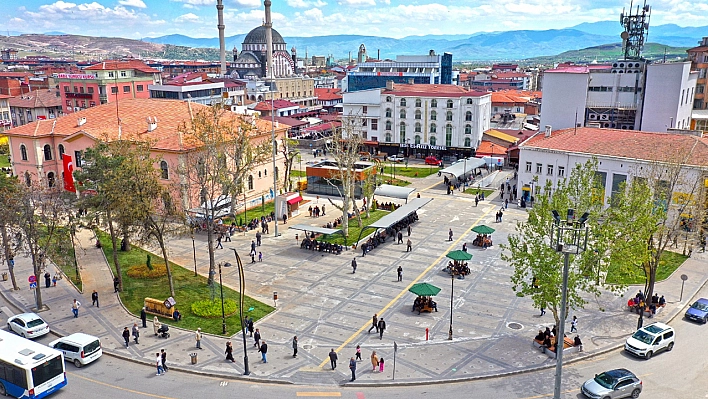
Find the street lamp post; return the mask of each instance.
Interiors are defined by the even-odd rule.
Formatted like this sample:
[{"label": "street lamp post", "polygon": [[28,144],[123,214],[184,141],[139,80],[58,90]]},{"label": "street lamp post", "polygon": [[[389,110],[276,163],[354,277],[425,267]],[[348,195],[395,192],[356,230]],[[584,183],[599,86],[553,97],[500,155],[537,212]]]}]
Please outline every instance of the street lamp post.
[{"label": "street lamp post", "polygon": [[453,309],[454,287],[454,283],[455,277],[453,272],[451,275],[451,284],[450,305],[450,322],[448,340],[452,340],[453,338]]},{"label": "street lamp post", "polygon": [[194,229],[193,227],[191,236],[193,247],[193,251],[194,271],[194,275],[196,278],[198,274],[197,271],[196,255],[195,238],[195,234]]},{"label": "street lamp post", "polygon": [[[236,258],[236,262],[239,274],[239,313],[240,319],[243,323],[244,318],[243,315],[244,302],[245,280],[243,266],[241,259],[236,250],[237,249],[231,248],[234,252]],[[244,375],[250,375],[248,360],[246,338],[246,334],[245,330],[242,325],[242,334],[244,354]]]},{"label": "street lamp post", "polygon": [[[225,335],[227,332],[225,318],[224,299],[223,294],[222,273],[222,265],[221,261],[218,265],[219,269],[220,294],[221,298],[222,316],[222,333]],[[223,266],[227,267],[231,266],[231,264],[227,262]]]},{"label": "street lamp post", "polygon": [[590,214],[586,211],[579,220],[575,220],[575,209],[567,209],[566,220],[561,220],[558,212],[553,210],[554,227],[551,231],[550,240],[551,246],[558,252],[564,255],[563,275],[561,305],[560,310],[560,321],[558,327],[555,350],[556,354],[556,367],[554,393],[554,399],[561,399],[562,364],[564,344],[565,328],[565,322],[567,315],[567,290],[568,284],[569,262],[570,255],[577,255],[586,250],[589,228],[585,225]]}]

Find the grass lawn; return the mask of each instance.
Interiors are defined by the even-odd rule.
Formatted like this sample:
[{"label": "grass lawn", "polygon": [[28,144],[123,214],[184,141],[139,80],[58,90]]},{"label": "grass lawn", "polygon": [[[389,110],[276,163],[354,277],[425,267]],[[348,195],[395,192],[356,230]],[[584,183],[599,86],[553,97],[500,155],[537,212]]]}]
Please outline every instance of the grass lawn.
[{"label": "grass lawn", "polygon": [[0,154],[0,167],[9,167],[10,165],[10,161],[8,160],[8,156],[5,154]]},{"label": "grass lawn", "polygon": [[495,190],[491,189],[483,189],[471,187],[467,189],[463,192],[466,194],[470,194],[474,195],[482,193],[484,193],[485,198],[495,192]]},{"label": "grass lawn", "polygon": [[304,170],[291,170],[290,173],[291,180],[293,178],[297,178],[306,177],[306,171]]},{"label": "grass lawn", "polygon": [[77,269],[74,256],[75,256],[74,248],[72,245],[71,237],[69,228],[63,227],[57,227],[55,234],[56,235],[52,240],[52,244],[48,245],[47,251],[49,257],[56,266],[81,290],[83,289],[80,274],[77,275]]},{"label": "grass lawn", "polygon": [[[380,210],[374,210],[370,212],[370,217],[366,219],[365,214],[362,214],[362,228],[358,228],[357,218],[353,218],[349,220],[349,237],[346,242],[342,234],[336,234],[323,237],[321,240],[327,242],[344,245],[354,242],[359,236],[362,229],[371,224],[377,221],[391,212]],[[373,232],[373,229],[369,229],[367,234]]]},{"label": "grass lawn", "polygon": [[270,202],[266,202],[264,206],[263,205],[247,210],[244,215],[243,208],[238,209],[236,210],[241,212],[235,214],[235,218],[228,217],[224,218],[224,224],[230,224],[234,220],[236,220],[237,224],[241,225],[245,224],[245,220],[250,220],[254,218],[260,219],[261,216],[267,216],[271,214],[274,210],[274,202],[272,201]]},{"label": "grass lawn", "polygon": [[[406,167],[405,164],[397,164],[395,167],[395,173],[396,177],[401,176],[412,178],[423,178],[436,173],[441,169],[437,166],[427,167]],[[390,165],[384,166],[384,175],[389,176],[394,172],[394,168]]]},{"label": "grass lawn", "polygon": [[[671,275],[688,257],[678,253],[668,251],[664,251],[661,256],[660,262],[657,270],[656,277],[657,282],[663,281]],[[640,269],[631,270],[630,272],[624,273],[611,266],[607,276],[606,281],[613,284],[644,284],[646,278]]]},{"label": "grass lawn", "polygon": [[[222,333],[222,322],[221,317],[207,318],[196,316],[191,309],[191,304],[196,301],[210,299],[211,295],[210,289],[206,284],[207,278],[200,275],[195,277],[193,272],[171,262],[176,295],[176,306],[180,311],[183,317],[180,322],[175,322],[171,319],[160,318],[161,322],[195,331],[199,326],[203,332],[219,335]],[[123,273],[123,291],[120,295],[124,305],[135,315],[139,315],[145,297],[163,300],[169,297],[169,288],[166,276],[153,279],[137,279],[126,276],[126,272],[132,267],[146,264],[147,251],[132,245],[130,252],[117,252]],[[244,317],[249,316],[255,321],[272,312],[275,308],[246,296],[244,300]],[[114,273],[116,268],[113,263],[110,236],[102,232],[98,233],[105,254]],[[240,330],[239,312],[226,318],[227,334],[232,335]],[[224,298],[233,299],[238,303],[238,292],[224,286]],[[215,299],[220,302],[220,296],[219,287],[217,282],[215,293]],[[162,262],[162,258],[152,255],[152,263]],[[151,320],[153,315],[148,315]],[[253,310],[249,311],[252,306]]]},{"label": "grass lawn", "polygon": [[379,181],[384,183],[385,184],[386,184],[403,187],[411,184],[411,182],[405,180],[399,179],[397,176],[394,180],[390,175],[380,175],[379,177]]}]

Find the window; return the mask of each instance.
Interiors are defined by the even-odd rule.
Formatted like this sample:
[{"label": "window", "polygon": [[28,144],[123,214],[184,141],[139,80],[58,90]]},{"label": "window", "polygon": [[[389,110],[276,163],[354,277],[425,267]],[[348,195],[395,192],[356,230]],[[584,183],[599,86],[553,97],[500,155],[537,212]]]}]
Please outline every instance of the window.
[{"label": "window", "polygon": [[431,136],[429,140],[430,145],[435,146],[436,144],[436,138],[435,136]]},{"label": "window", "polygon": [[421,112],[420,110],[416,110],[415,113],[415,119],[420,120],[421,118]]},{"label": "window", "polygon": [[262,178],[262,174],[259,170],[258,174],[258,178]]},{"label": "window", "polygon": [[27,186],[30,187],[32,185],[32,181],[31,176],[29,172],[25,172],[25,181]]},{"label": "window", "polygon": [[70,91],[70,86],[64,86],[64,91],[67,93],[71,92]]},{"label": "window", "polygon": [[472,129],[471,125],[467,124],[466,126],[465,124],[465,134],[470,134],[472,133]]},{"label": "window", "polygon": [[137,85],[136,87],[136,91],[139,92],[143,92],[144,90],[144,86],[142,85]]},{"label": "window", "polygon": [[79,151],[75,151],[74,158],[74,166],[77,167],[81,167],[83,166],[82,161],[82,153]]},{"label": "window", "polygon": [[467,106],[468,105],[472,105],[473,104],[473,100],[470,98],[469,97],[466,101]]},{"label": "window", "polygon": [[431,108],[437,108],[437,101],[438,100],[435,99],[431,100]]},{"label": "window", "polygon": [[378,119],[372,119],[371,122],[371,130],[374,131],[378,130]]},{"label": "window", "polygon": [[160,162],[161,178],[167,180],[169,179],[169,175],[168,164],[166,161],[163,160]]},{"label": "window", "polygon": [[540,163],[536,163],[536,174],[540,174],[542,173],[542,169],[543,165]]},{"label": "window", "polygon": [[392,129],[392,125],[391,121],[386,121],[385,126],[385,130],[390,131]]},{"label": "window", "polygon": [[65,149],[63,145],[61,144],[59,144],[58,147],[59,155],[59,159],[63,159],[62,158],[65,152]]},{"label": "window", "polygon": [[405,143],[405,141],[406,127],[404,122],[402,122],[401,121],[399,130],[400,134],[400,143]]},{"label": "window", "polygon": [[385,115],[387,118],[391,118],[392,116],[392,112],[391,108],[387,108],[385,111]]},{"label": "window", "polygon": [[28,156],[26,147],[23,143],[20,147],[21,154],[21,158],[23,161],[27,161],[28,160]]},{"label": "window", "polygon": [[453,100],[447,100],[447,108],[453,108]]},{"label": "window", "polygon": [[362,112],[363,114],[367,114],[368,108],[367,106],[362,106]]},{"label": "window", "polygon": [[551,176],[553,175],[554,167],[553,165],[547,165],[547,175]]},{"label": "window", "polygon": [[263,171],[264,174],[264,177],[267,177],[267,169],[264,169],[264,173]]},{"label": "window", "polygon": [[415,124],[415,131],[416,133],[420,133],[421,131],[421,124],[417,122]]},{"label": "window", "polygon": [[414,139],[414,143],[417,145],[419,145],[421,142],[421,136],[419,135],[415,135]]},{"label": "window", "polygon": [[431,114],[431,120],[437,120],[437,113],[436,111],[432,111]]},{"label": "window", "polygon": [[404,98],[403,97],[400,101],[400,106],[406,106],[406,99]]},{"label": "window", "polygon": [[77,86],[73,86],[73,91],[74,93],[78,93],[79,91]]},{"label": "window", "polygon": [[114,72],[110,71],[109,73],[108,71],[108,77],[110,78],[114,78],[115,76]]},{"label": "window", "polygon": [[251,175],[249,175],[248,178],[248,190],[253,190],[254,188],[253,180],[253,176]]},{"label": "window", "polygon": [[452,147],[452,134],[453,128],[452,130],[452,125],[448,124],[447,126],[446,124],[446,146],[450,147],[451,145]]},{"label": "window", "polygon": [[80,92],[80,93],[84,93],[84,88],[82,85],[80,88],[79,86]]},{"label": "window", "polygon": [[434,123],[430,125],[430,133],[436,133],[436,126],[437,128],[436,123],[435,125]]},{"label": "window", "polygon": [[117,94],[118,92],[118,87],[111,87],[111,93],[113,94]]},{"label": "window", "polygon": [[55,185],[56,181],[54,172],[49,172],[47,175],[47,183],[49,188],[53,188]]},{"label": "window", "polygon": [[471,111],[467,111],[465,115],[465,121],[472,121],[472,113]]},{"label": "window", "polygon": [[386,133],[385,136],[385,142],[390,143],[392,141],[392,137],[391,133]]},{"label": "window", "polygon": [[530,162],[526,162],[526,172],[529,172],[530,174],[532,167],[532,163]]},{"label": "window", "polygon": [[120,76],[123,77],[127,77],[126,71],[120,71]]},{"label": "window", "polygon": [[564,172],[565,168],[563,166],[559,166],[558,169],[558,176],[560,177],[564,177]]},{"label": "window", "polygon": [[453,119],[453,115],[451,111],[447,111],[446,116],[446,121],[452,121]]},{"label": "window", "polygon": [[391,100],[392,100],[390,96],[387,96],[386,98],[386,102],[391,102]]},{"label": "window", "polygon": [[123,92],[126,93],[130,93],[131,89],[130,91],[130,86],[123,86]]},{"label": "window", "polygon": [[468,136],[466,139],[465,137],[464,143],[464,147],[470,147],[471,145],[471,140]]},{"label": "window", "polygon": [[52,159],[52,155],[51,146],[48,144],[46,144],[43,148],[44,156],[44,160],[47,161],[51,161]]},{"label": "window", "polygon": [[405,109],[401,109],[400,113],[400,117],[401,119],[405,119],[406,117],[406,113]]},{"label": "window", "polygon": [[415,107],[421,107],[421,99],[416,99],[415,102]]},{"label": "window", "polygon": [[89,94],[93,94],[94,93],[94,89],[93,87],[89,87],[88,86],[87,91]]}]

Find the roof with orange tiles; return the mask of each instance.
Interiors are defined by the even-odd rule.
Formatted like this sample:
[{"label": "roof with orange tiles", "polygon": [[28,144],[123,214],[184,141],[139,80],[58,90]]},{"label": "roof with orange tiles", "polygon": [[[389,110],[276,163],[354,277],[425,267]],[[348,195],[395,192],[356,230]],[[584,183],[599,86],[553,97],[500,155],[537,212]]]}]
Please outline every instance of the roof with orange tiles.
[{"label": "roof with orange tiles", "polygon": [[677,162],[675,158],[679,153],[681,157],[686,157],[684,163],[690,165],[708,167],[708,140],[694,135],[649,132],[639,131],[580,127],[553,131],[550,137],[545,137],[543,131],[519,146],[523,148],[535,148],[539,149],[602,156],[639,159],[644,161]]},{"label": "roof with orange tiles", "polygon": [[401,96],[453,97],[479,97],[490,94],[487,92],[469,90],[461,86],[449,84],[398,84],[394,83],[393,90],[384,90],[383,94],[391,94]]},{"label": "roof with orange tiles", "polygon": [[0,72],[0,78],[27,78],[32,77],[35,75],[33,73],[27,72]]},{"label": "roof with orange tiles", "polygon": [[254,108],[254,110],[259,111],[270,111],[272,108],[279,109],[295,107],[299,107],[299,105],[293,102],[286,100],[282,100],[267,101],[263,101],[258,103]]},{"label": "roof with orange tiles", "polygon": [[538,91],[518,90],[499,90],[501,91],[492,92],[492,103],[527,103],[533,99],[537,99],[542,97],[542,92]]},{"label": "roof with orange tiles", "polygon": [[506,154],[507,148],[501,145],[484,140],[482,140],[476,150],[476,153],[482,155],[493,154],[499,156]]},{"label": "roof with orange tiles", "polygon": [[708,51],[708,46],[700,46],[692,48],[691,48],[685,51],[690,52],[704,52]]},{"label": "roof with orange tiles", "polygon": [[525,77],[529,77],[529,75],[525,73],[517,72],[509,72],[497,71],[493,71],[492,74],[493,75],[500,79],[518,78]]},{"label": "roof with orange tiles", "polygon": [[[154,142],[153,149],[167,151],[179,151],[196,147],[185,140],[180,144],[179,128],[184,124],[190,125],[191,117],[209,106],[172,100],[142,99],[121,99],[116,103],[105,104],[83,110],[51,120],[40,120],[3,132],[10,137],[38,137],[54,135],[63,138],[83,134],[96,139],[111,141],[119,138],[119,124],[115,114],[117,108],[120,116],[120,129],[123,138],[134,138],[138,140],[149,140]],[[255,119],[257,131],[270,133],[271,129],[270,120]],[[245,117],[225,110],[223,117],[238,123]],[[148,132],[147,117],[158,118],[156,130]],[[79,126],[77,121],[82,118],[86,118],[85,124]]]},{"label": "roof with orange tiles", "polygon": [[125,61],[119,60],[110,60],[98,63],[85,68],[83,70],[108,70],[112,71],[117,70],[127,70],[131,69],[140,71],[146,73],[159,73],[159,71],[155,69],[150,67],[142,61],[138,60],[129,60]]},{"label": "roof with orange tiles", "polygon": [[323,88],[315,88],[314,90],[315,96],[317,96],[319,100],[325,101],[332,100],[339,100],[343,98],[341,94],[341,89]]},{"label": "roof with orange tiles", "polygon": [[13,96],[2,94],[0,94],[0,99],[9,99],[13,98]]},{"label": "roof with orange tiles", "polygon": [[16,96],[8,101],[11,107],[26,108],[41,108],[62,107],[62,101],[58,89],[41,89],[39,90],[35,90],[28,93]]}]

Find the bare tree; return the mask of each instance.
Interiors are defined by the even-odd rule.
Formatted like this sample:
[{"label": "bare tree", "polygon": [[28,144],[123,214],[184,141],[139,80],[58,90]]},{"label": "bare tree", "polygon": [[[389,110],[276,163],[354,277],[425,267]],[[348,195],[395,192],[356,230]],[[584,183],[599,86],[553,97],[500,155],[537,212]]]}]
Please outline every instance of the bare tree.
[{"label": "bare tree", "polygon": [[293,164],[295,160],[300,158],[301,156],[299,149],[295,147],[299,144],[298,140],[288,138],[286,133],[282,139],[282,144],[280,150],[285,160],[285,188],[288,192],[292,191],[292,180],[291,176],[293,167]]}]

